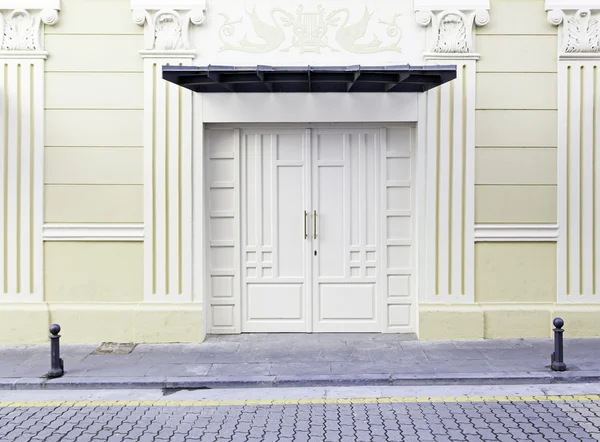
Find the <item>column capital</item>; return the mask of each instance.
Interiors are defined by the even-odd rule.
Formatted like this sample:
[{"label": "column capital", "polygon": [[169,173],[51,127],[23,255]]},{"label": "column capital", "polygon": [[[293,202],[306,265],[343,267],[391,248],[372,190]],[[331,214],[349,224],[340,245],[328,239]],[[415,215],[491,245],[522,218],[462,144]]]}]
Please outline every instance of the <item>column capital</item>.
[{"label": "column capital", "polygon": [[175,58],[194,58],[196,49],[191,45],[189,37],[190,33],[190,24],[199,25],[204,22],[206,6],[204,0],[131,0],[133,22],[141,26],[145,26],[145,40],[144,49],[141,53],[143,57]]},{"label": "column capital", "polygon": [[419,26],[432,28],[428,44],[429,52],[424,54],[425,58],[460,58],[461,54],[465,58],[478,58],[475,49],[475,26],[485,26],[489,21],[489,0],[438,1],[434,0],[414,0],[415,19]]},{"label": "column capital", "polygon": [[47,54],[44,50],[43,25],[55,25],[59,20],[60,0],[4,0],[0,6],[0,58],[46,58]]},{"label": "column capital", "polygon": [[592,58],[600,58],[600,3],[596,0],[586,0],[580,1],[570,0],[546,0],[547,21],[552,25],[560,27],[559,54],[561,59],[579,58],[583,59]]}]

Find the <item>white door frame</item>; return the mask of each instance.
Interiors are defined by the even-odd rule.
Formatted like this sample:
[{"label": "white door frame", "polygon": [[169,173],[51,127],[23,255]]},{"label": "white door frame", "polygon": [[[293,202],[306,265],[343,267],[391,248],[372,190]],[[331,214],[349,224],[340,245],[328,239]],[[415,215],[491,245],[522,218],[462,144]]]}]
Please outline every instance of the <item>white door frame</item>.
[{"label": "white door frame", "polygon": [[[412,219],[412,269],[413,275],[411,287],[413,332],[418,332],[418,302],[425,273],[424,268],[425,237],[418,220],[425,220],[426,172],[425,156],[426,142],[426,94],[409,93],[395,94],[364,93],[344,94],[264,94],[260,93],[252,94],[218,93],[212,94],[194,93],[193,98],[193,171],[192,175],[193,233],[193,283],[194,301],[203,303],[203,336],[209,328],[210,314],[208,284],[209,280],[208,255],[208,226],[205,145],[204,129],[206,124],[221,124],[238,127],[249,124],[283,124],[287,123],[313,125],[321,123],[375,123],[379,126],[406,123],[416,125],[417,140],[414,144],[412,164],[416,166],[411,191],[415,203]],[[238,274],[235,294],[238,298],[236,315],[240,315],[240,283]],[[240,333],[239,320],[237,326],[224,330],[223,333]]]}]

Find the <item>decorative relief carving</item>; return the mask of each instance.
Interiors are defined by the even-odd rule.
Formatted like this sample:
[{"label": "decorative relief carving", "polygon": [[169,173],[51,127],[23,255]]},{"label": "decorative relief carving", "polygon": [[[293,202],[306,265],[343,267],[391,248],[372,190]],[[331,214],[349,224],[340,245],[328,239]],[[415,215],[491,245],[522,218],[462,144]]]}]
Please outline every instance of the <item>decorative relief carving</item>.
[{"label": "decorative relief carving", "polygon": [[556,9],[548,11],[548,22],[553,25],[557,26],[563,23],[563,29],[562,52],[566,54],[600,54],[600,19],[598,15],[594,15],[590,9],[580,9],[573,13],[568,15],[561,10]]},{"label": "decorative relief carving", "polygon": [[198,9],[187,11],[163,10],[153,11],[137,9],[133,11],[132,18],[135,24],[142,25],[148,23],[146,34],[146,50],[169,51],[179,51],[192,49],[189,40],[189,24],[200,25],[204,20],[204,10]]},{"label": "decorative relief carving", "polygon": [[233,20],[226,14],[220,14],[225,20],[218,33],[222,43],[220,51],[237,51],[258,54],[276,51],[285,52],[296,49],[299,53],[320,53],[325,50],[336,52],[344,51],[352,53],[369,54],[387,51],[401,52],[400,42],[402,38],[402,31],[398,23],[399,14],[394,14],[390,20],[375,19],[366,7],[361,18],[353,22],[351,12],[347,7],[328,11],[320,4],[313,10],[305,10],[304,5],[299,5],[294,12],[281,8],[272,8],[268,14],[268,20],[261,18],[254,7],[245,17]]},{"label": "decorative relief carving", "polygon": [[456,10],[441,11],[437,12],[429,10],[418,10],[415,16],[416,21],[419,26],[426,27],[433,23],[433,44],[430,51],[433,53],[448,54],[465,54],[474,52],[474,25],[483,26],[489,22],[489,14],[487,10],[470,11],[470,13],[466,13]]},{"label": "decorative relief carving", "polygon": [[0,10],[0,50],[5,51],[39,51],[43,50],[42,41],[42,32],[43,28],[42,23],[50,25],[55,25],[58,21],[58,11],[50,9],[32,12],[22,9],[17,9],[10,11],[4,11]]}]

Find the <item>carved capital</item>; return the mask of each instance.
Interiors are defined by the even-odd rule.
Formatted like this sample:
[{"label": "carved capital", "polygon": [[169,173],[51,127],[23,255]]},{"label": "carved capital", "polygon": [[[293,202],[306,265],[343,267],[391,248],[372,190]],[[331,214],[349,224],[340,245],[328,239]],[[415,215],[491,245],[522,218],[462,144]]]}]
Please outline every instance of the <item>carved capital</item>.
[{"label": "carved capital", "polygon": [[547,12],[547,17],[549,24],[562,27],[560,49],[561,56],[587,56],[600,57],[600,4],[598,9],[594,9],[584,8],[576,10],[562,9],[552,9]]},{"label": "carved capital", "polygon": [[490,20],[488,9],[467,10],[449,9],[444,10],[430,9],[421,9],[416,11],[415,19],[418,25],[424,27],[429,27],[431,24],[432,33],[431,31],[430,53],[443,55],[475,54],[475,26],[485,26]]},{"label": "carved capital", "polygon": [[203,7],[187,10],[163,9],[156,10],[148,9],[133,9],[132,18],[135,23],[141,26],[145,25],[145,51],[155,51],[163,54],[178,53],[189,51],[194,49],[190,43],[189,37],[190,29],[190,24],[199,25],[204,22],[205,16]]},{"label": "carved capital", "polygon": [[24,56],[43,53],[44,49],[43,44],[43,26],[57,24],[59,16],[57,9],[38,9],[40,10],[14,9],[10,10],[4,9],[0,9],[0,51],[20,54]]}]

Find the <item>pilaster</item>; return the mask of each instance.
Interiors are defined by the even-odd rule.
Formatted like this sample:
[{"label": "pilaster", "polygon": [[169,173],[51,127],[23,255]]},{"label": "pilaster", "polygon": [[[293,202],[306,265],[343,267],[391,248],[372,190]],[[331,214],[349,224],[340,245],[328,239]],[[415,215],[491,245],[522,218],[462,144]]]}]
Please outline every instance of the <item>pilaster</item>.
[{"label": "pilaster", "polygon": [[588,1],[548,1],[546,5],[548,22],[559,27],[558,62],[558,168],[558,217],[559,225],[558,248],[558,301],[564,303],[581,302],[585,303],[600,302],[600,260],[597,255],[600,251],[600,235],[597,212],[600,202],[600,181],[596,178],[600,172],[597,155],[599,145],[600,115],[600,3]]},{"label": "pilaster", "polygon": [[5,0],[0,5],[0,147],[0,206],[1,210],[0,225],[0,301],[26,302],[43,301],[43,243],[42,234],[44,210],[44,61],[48,55],[44,48],[44,26],[58,23],[59,0]]},{"label": "pilaster", "polygon": [[[174,2],[165,0],[161,2],[132,0],[133,20],[136,24],[145,26],[145,48],[139,52],[144,59],[144,177],[145,277],[145,300],[163,302],[189,302],[193,300],[192,228],[192,92],[162,80],[162,66],[167,65],[189,65],[197,53],[188,40],[192,25],[200,25],[204,20],[204,7],[201,1]],[[168,10],[163,5],[172,5]]]},{"label": "pilaster", "polygon": [[427,193],[426,197],[425,256],[425,270],[420,272],[420,282],[426,297],[422,301],[429,303],[474,303],[474,276],[475,128],[476,62],[480,56],[476,53],[475,26],[485,26],[489,20],[489,0],[474,0],[454,3],[452,9],[448,8],[447,2],[419,1],[415,0],[416,21],[419,25],[429,28],[427,50],[423,55],[428,65],[451,64],[457,66],[457,78],[453,81],[427,92],[426,103],[426,133],[425,140]]}]

